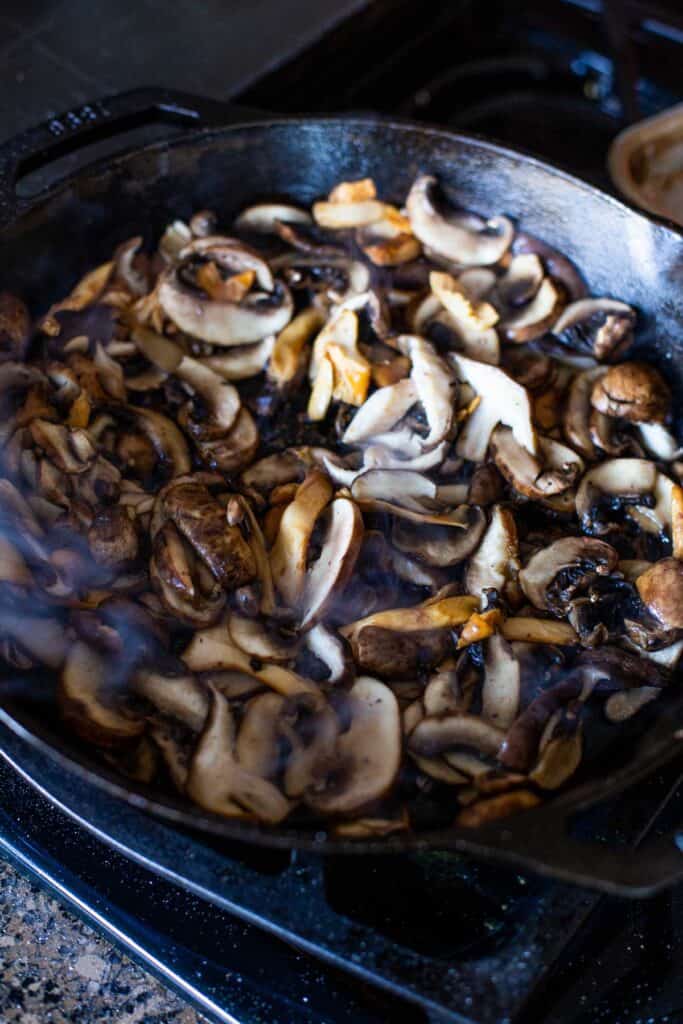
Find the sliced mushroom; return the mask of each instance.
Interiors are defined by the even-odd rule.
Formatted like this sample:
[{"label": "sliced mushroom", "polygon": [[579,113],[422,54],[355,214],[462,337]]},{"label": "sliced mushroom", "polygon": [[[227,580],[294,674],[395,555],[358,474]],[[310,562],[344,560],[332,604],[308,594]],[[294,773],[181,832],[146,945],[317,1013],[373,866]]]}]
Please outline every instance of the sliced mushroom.
[{"label": "sliced mushroom", "polygon": [[556,541],[534,554],[519,574],[519,582],[526,596],[536,608],[552,611],[562,617],[566,612],[567,604],[576,592],[588,586],[596,576],[606,576],[616,568],[619,558],[617,551],[603,541],[585,537],[567,537]]},{"label": "sliced mushroom", "polygon": [[377,390],[366,400],[351,421],[344,434],[342,439],[345,444],[358,444],[369,440],[373,437],[391,429],[410,409],[418,399],[418,393],[413,379],[409,378]]},{"label": "sliced mushroom", "polygon": [[[182,330],[196,338],[220,346],[242,345],[258,341],[283,329],[292,317],[293,303],[290,292],[281,281],[274,282],[266,264],[237,243],[229,244],[222,240],[217,244],[211,236],[197,241],[182,251],[188,258],[188,262],[169,269],[161,279],[158,288],[158,301],[165,314]],[[212,300],[197,284],[186,284],[183,267],[202,257],[212,259],[236,272],[246,266],[255,269],[262,290],[250,291],[240,300]]]},{"label": "sliced mushroom", "polygon": [[609,367],[594,383],[591,397],[592,407],[609,416],[618,417],[634,422],[663,422],[668,414],[671,402],[671,395],[669,387],[659,372],[647,364],[635,362],[626,362]]},{"label": "sliced mushroom", "polygon": [[306,633],[305,640],[306,646],[310,651],[325,667],[327,673],[324,680],[328,684],[339,685],[353,678],[355,671],[355,667],[347,646],[338,634],[323,624],[319,623]]},{"label": "sliced mushroom", "polygon": [[401,725],[398,705],[392,691],[379,681],[366,677],[360,677],[349,692],[350,727],[338,738],[335,760],[327,777],[322,777],[316,790],[307,792],[306,801],[315,811],[328,815],[356,814],[386,795],[394,784],[398,774],[401,758]]},{"label": "sliced mushroom", "polygon": [[[508,341],[518,343],[525,343],[540,337],[555,323],[563,303],[563,296],[551,278],[545,277],[533,298],[524,306],[505,309],[500,324],[500,329],[504,338]],[[517,260],[524,258],[516,256]]]},{"label": "sliced mushroom", "polygon": [[578,644],[579,638],[572,626],[565,622],[561,622],[551,619],[535,618],[519,615],[505,619],[502,628],[502,634],[508,641],[521,641],[529,643],[554,644],[560,646]]},{"label": "sliced mushroom", "polygon": [[214,690],[209,716],[192,759],[186,785],[186,792],[198,805],[211,812],[229,817],[243,817],[247,812],[268,823],[278,823],[290,812],[292,805],[272,783],[258,775],[247,772],[237,761],[235,753],[235,724],[228,701]]},{"label": "sliced mushroom", "polygon": [[576,497],[576,511],[583,531],[592,535],[602,535],[609,532],[614,526],[605,516],[610,510],[626,503],[638,504],[637,499],[653,495],[657,474],[655,465],[647,460],[626,458],[609,460],[588,471],[582,478]]},{"label": "sliced mushroom", "polygon": [[408,749],[418,757],[431,759],[444,755],[449,766],[462,773],[467,778],[485,771],[494,763],[505,736],[503,731],[475,716],[461,713],[422,719],[411,732],[408,741]]},{"label": "sliced mushroom", "polygon": [[461,266],[484,266],[496,263],[501,259],[510,246],[514,232],[512,224],[505,216],[486,221],[469,213],[451,213],[443,216],[435,206],[432,194],[436,186],[436,180],[433,176],[421,175],[415,181],[407,198],[406,207],[414,233],[421,242],[439,255]]},{"label": "sliced mushroom", "polygon": [[297,607],[302,600],[306,581],[309,542],[317,520],[332,497],[333,490],[328,478],[318,470],[312,470],[297,489],[294,499],[287,507],[281,519],[277,537],[270,555],[270,562],[275,585],[291,607]]},{"label": "sliced mushroom", "polygon": [[225,625],[218,625],[195,633],[182,655],[182,659],[191,672],[213,672],[220,671],[239,672],[252,677],[276,692],[286,697],[308,692],[318,697],[319,691],[317,686],[281,665],[263,664],[256,659],[251,658],[235,645]]},{"label": "sliced mushroom", "polygon": [[138,670],[131,681],[131,688],[134,693],[148,701],[159,714],[181,722],[194,733],[200,732],[204,724],[209,707],[209,692],[193,675],[186,673],[165,673],[156,668],[144,667]]},{"label": "sliced mushroom", "polygon": [[632,308],[623,302],[605,298],[582,298],[566,307],[554,324],[553,333],[563,345],[594,357],[600,361],[611,361],[619,357],[632,344],[636,315]]},{"label": "sliced mushroom", "polygon": [[397,343],[402,352],[411,359],[411,377],[416,389],[418,399],[423,407],[429,428],[428,434],[421,442],[424,449],[433,448],[445,439],[452,427],[456,383],[450,369],[438,355],[433,345],[418,336],[403,335],[398,338]]},{"label": "sliced mushroom", "polygon": [[509,426],[516,441],[530,453],[535,454],[537,447],[536,438],[531,419],[531,410],[528,393],[500,368],[483,363],[452,353],[450,357],[455,367],[458,377],[468,383],[480,398],[480,402],[461,430],[456,445],[456,451],[458,455],[476,462],[483,462],[493,431],[500,422]]},{"label": "sliced mushroom", "polygon": [[471,558],[466,571],[465,584],[468,593],[480,596],[481,606],[486,607],[486,590],[494,590],[505,596],[511,582],[516,581],[519,568],[519,557],[517,531],[514,517],[511,511],[503,506],[497,505],[493,508],[490,524],[480,545]]},{"label": "sliced mushroom", "polygon": [[664,558],[654,564],[636,580],[636,586],[641,599],[650,612],[668,629],[683,629],[683,563],[675,558]]},{"label": "sliced mushroom", "polygon": [[563,428],[566,438],[573,448],[587,459],[594,460],[597,456],[595,441],[591,429],[591,395],[595,384],[607,372],[605,367],[597,367],[576,373],[569,389],[563,420]]},{"label": "sliced mushroom", "polygon": [[301,312],[290,321],[277,337],[268,364],[268,375],[281,389],[295,380],[304,354],[314,333],[322,328],[324,321],[322,314],[314,307]]},{"label": "sliced mushroom", "polygon": [[100,747],[114,747],[139,737],[146,728],[142,718],[133,714],[131,708],[127,707],[118,690],[110,684],[111,675],[106,659],[84,643],[75,643],[69,652],[61,677],[59,695],[61,713],[68,726],[84,739]]},{"label": "sliced mushroom", "polygon": [[279,224],[302,224],[307,225],[312,223],[311,215],[307,211],[293,205],[281,203],[258,203],[244,209],[234,222],[234,226],[237,231],[248,231],[263,234],[277,234],[277,228]]},{"label": "sliced mushroom", "polygon": [[617,692],[609,696],[604,705],[605,715],[610,722],[620,723],[632,717],[645,706],[660,695],[661,690],[657,687],[643,686],[629,690]]},{"label": "sliced mushroom", "polygon": [[527,449],[515,439],[513,431],[508,427],[498,426],[491,436],[491,451],[496,465],[502,474],[518,492],[532,498],[539,499],[550,497],[568,490],[583,470],[583,462],[573,450],[548,437],[538,437],[539,458],[531,455]]},{"label": "sliced mushroom", "polygon": [[324,615],[338,595],[342,594],[353,572],[360,549],[363,533],[363,522],[358,506],[347,498],[336,498],[329,506],[329,516],[319,555],[308,571],[302,601],[302,626],[312,625]]},{"label": "sliced mushroom", "polygon": [[227,618],[227,627],[232,640],[243,652],[251,657],[270,662],[291,662],[296,657],[297,645],[290,640],[287,641],[277,636],[274,629],[268,630],[262,622],[256,619],[233,613]]},{"label": "sliced mushroom", "polygon": [[521,686],[521,674],[519,662],[515,656],[511,645],[500,634],[494,634],[485,642],[484,673],[484,681],[482,689],[482,713],[484,718],[493,725],[502,729],[507,729],[515,719],[519,710]]},{"label": "sliced mushroom", "polygon": [[275,336],[271,335],[266,337],[261,341],[249,345],[232,347],[220,354],[207,357],[201,360],[203,364],[226,381],[239,381],[248,379],[260,373],[265,369],[272,357],[276,342]]},{"label": "sliced mushroom", "polygon": [[486,516],[480,508],[465,506],[467,518],[463,531],[444,526],[420,525],[405,519],[396,519],[392,532],[392,542],[401,551],[429,565],[439,568],[449,567],[458,564],[468,558],[479,545],[486,528]]}]

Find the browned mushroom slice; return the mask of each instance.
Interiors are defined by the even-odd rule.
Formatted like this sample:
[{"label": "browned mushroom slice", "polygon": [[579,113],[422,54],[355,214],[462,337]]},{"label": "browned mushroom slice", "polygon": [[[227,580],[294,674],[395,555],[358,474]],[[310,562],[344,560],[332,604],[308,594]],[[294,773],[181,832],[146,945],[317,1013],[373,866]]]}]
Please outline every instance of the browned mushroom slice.
[{"label": "browned mushroom slice", "polygon": [[411,262],[420,256],[421,246],[417,238],[413,235],[410,221],[394,208],[385,205],[383,216],[358,230],[356,234],[357,243],[371,262],[377,266],[385,266],[392,267]]},{"label": "browned mushroom slice", "polygon": [[516,580],[519,567],[518,541],[515,521],[511,510],[497,504],[493,509],[490,524],[479,547],[472,556],[466,571],[465,584],[468,593],[481,596],[482,608],[486,603],[485,590],[495,590],[504,596],[510,584]]},{"label": "browned mushroom slice", "polygon": [[623,458],[607,460],[585,473],[578,488],[576,498],[576,512],[584,532],[598,535],[608,533],[613,526],[605,517],[605,505],[608,511],[616,505],[630,502],[636,505],[638,499],[653,495],[657,480],[656,466],[650,461],[642,459]]},{"label": "browned mushroom slice", "polygon": [[527,391],[500,368],[476,361],[457,354],[451,354],[450,358],[455,366],[458,377],[468,383],[480,398],[480,402],[466,421],[457,440],[456,451],[458,455],[476,462],[484,461],[491,436],[498,423],[502,423],[510,427],[515,440],[530,453],[535,454],[537,448],[536,437],[531,418],[531,408]]},{"label": "browned mushroom slice", "polygon": [[131,681],[131,688],[134,693],[148,701],[159,714],[180,722],[194,733],[200,732],[204,724],[209,706],[209,694],[207,688],[198,681],[194,675],[187,673],[163,672],[157,668],[143,667],[138,670]]},{"label": "browned mushroom slice", "polygon": [[482,690],[482,715],[490,723],[502,729],[508,728],[517,715],[520,701],[521,681],[520,664],[514,653],[511,645],[500,634],[494,634],[485,642],[484,673],[484,682]]},{"label": "browned mushroom slice", "polygon": [[424,527],[408,520],[396,519],[392,532],[392,543],[402,551],[429,565],[441,568],[453,566],[467,559],[479,545],[486,528],[486,518],[484,512],[476,507],[464,506],[465,514],[464,530],[452,529],[445,526],[428,525]]},{"label": "browned mushroom slice", "polygon": [[568,258],[550,245],[534,236],[518,230],[511,247],[513,254],[532,254],[540,257],[547,273],[562,285],[570,299],[574,302],[586,296],[588,291],[586,284],[578,270]]},{"label": "browned mushroom slice", "polygon": [[275,585],[290,606],[295,607],[301,602],[304,592],[310,539],[317,521],[333,495],[332,486],[328,478],[318,470],[312,470],[297,489],[294,499],[286,508],[281,519],[277,537],[270,554],[270,562]]},{"label": "browned mushroom slice", "polygon": [[163,719],[149,723],[149,738],[158,750],[172,783],[180,793],[184,793],[189,771],[190,760],[192,752],[192,743],[188,739],[185,729],[168,720]]},{"label": "browned mushroom slice", "polygon": [[242,474],[241,479],[244,486],[262,495],[267,495],[276,486],[294,481],[300,482],[306,474],[306,464],[298,454],[290,450],[286,450],[263,458],[253,463]]},{"label": "browned mushroom slice", "polygon": [[191,464],[187,443],[182,433],[171,419],[150,409],[133,406],[129,406],[139,430],[150,442],[163,467],[169,469],[172,476],[179,476],[190,472]]},{"label": "browned mushroom slice", "polygon": [[122,506],[101,508],[95,515],[87,533],[87,540],[94,559],[99,564],[113,568],[120,567],[132,562],[137,558],[139,547],[139,536],[134,522]]},{"label": "browned mushroom slice", "polygon": [[87,432],[78,429],[72,430],[64,426],[39,419],[34,419],[29,428],[34,443],[41,448],[58,469],[69,474],[83,473],[88,469],[96,455],[96,451]]},{"label": "browned mushroom slice", "polygon": [[98,746],[112,747],[139,737],[145,729],[144,719],[132,713],[132,709],[126,706],[119,689],[109,685],[110,672],[107,660],[85,644],[78,642],[69,651],[61,676],[58,700],[62,716],[67,725],[84,739]]},{"label": "browned mushroom slice", "polygon": [[410,608],[401,608],[378,612],[358,621],[342,627],[340,632],[350,641],[356,663],[367,671],[373,671],[386,677],[405,678],[422,666],[437,664],[444,657],[449,645],[448,630],[465,623],[478,604],[477,599],[469,596],[441,597],[436,596],[421,604]]},{"label": "browned mushroom slice", "polygon": [[243,407],[239,410],[234,426],[223,436],[211,441],[198,439],[196,443],[199,454],[206,467],[228,474],[238,472],[250,463],[258,448],[260,440],[258,429],[253,417],[247,408]]},{"label": "browned mushroom slice", "polygon": [[393,503],[419,514],[428,512],[428,501],[435,502],[438,492],[437,485],[428,477],[413,470],[388,470],[376,468],[366,471],[356,476],[351,486],[351,493],[354,499],[360,502],[368,502],[374,500]]},{"label": "browned mushroom slice", "polygon": [[406,809],[402,808],[391,815],[381,816],[377,815],[369,816],[346,822],[341,822],[333,826],[333,834],[337,837],[343,839],[356,839],[361,840],[382,837],[406,831],[410,828],[410,820]]},{"label": "browned mushroom slice", "polygon": [[491,436],[491,453],[499,470],[518,492],[532,498],[539,499],[562,493],[572,486],[583,468],[583,461],[573,450],[548,437],[538,437],[539,457],[531,455],[525,447],[518,443],[509,427],[498,426]]},{"label": "browned mushroom slice", "polygon": [[298,314],[277,336],[267,368],[269,378],[282,388],[293,382],[296,378],[313,334],[322,328],[324,319],[319,310],[312,307]]},{"label": "browned mushroom slice", "polygon": [[401,725],[398,704],[390,689],[378,681],[368,677],[360,677],[349,692],[350,727],[337,739],[335,754],[327,775],[320,778],[317,787],[306,794],[306,803],[317,812],[332,816],[356,814],[388,794],[394,784],[399,772],[401,757]]},{"label": "browned mushroom slice", "polygon": [[667,418],[671,402],[671,393],[668,385],[660,373],[649,365],[638,362],[626,362],[609,367],[595,382],[591,394],[591,402],[595,409],[609,416],[618,417],[634,422],[661,423]]},{"label": "browned mushroom slice", "polygon": [[628,348],[632,342],[636,316],[632,308],[623,302],[606,298],[582,298],[566,307],[553,326],[553,334],[567,347],[590,355],[601,361],[610,361],[616,358]]},{"label": "browned mushroom slice", "polygon": [[218,582],[226,589],[235,589],[252,580],[257,573],[253,554],[238,526],[229,526],[222,506],[213,498],[205,485],[190,478],[186,481],[177,481],[168,486],[160,499],[164,515],[172,520],[182,535],[187,538]]},{"label": "browned mushroom slice", "polygon": [[150,581],[167,610],[185,624],[198,628],[209,626],[218,620],[225,604],[225,593],[206,568],[202,573],[192,548],[181,536],[173,524],[167,521],[155,535],[149,567]]},{"label": "browned mushroom slice", "polygon": [[522,641],[530,643],[555,644],[561,646],[570,646],[579,643],[579,638],[572,626],[567,623],[551,619],[535,618],[522,615],[507,618],[504,622],[502,628],[502,634],[508,641]]},{"label": "browned mushroom slice", "polygon": [[513,225],[507,218],[500,216],[488,221],[469,213],[459,212],[440,213],[435,206],[433,195],[437,182],[433,176],[421,175],[415,181],[407,198],[406,207],[414,234],[429,249],[461,266],[483,266],[497,263],[503,256],[511,244],[514,232]]},{"label": "browned mushroom slice", "polygon": [[656,619],[669,629],[683,629],[683,562],[675,558],[664,558],[654,564],[635,581],[640,598]]},{"label": "browned mushroom slice", "polygon": [[363,534],[363,522],[358,505],[346,498],[336,498],[330,505],[320,553],[307,572],[302,600],[302,626],[312,625],[324,615],[338,594],[342,594],[351,576],[360,550]]},{"label": "browned mushroom slice", "polygon": [[0,612],[0,635],[13,641],[29,656],[33,664],[42,664],[57,670],[62,664],[66,655],[68,645],[63,623],[48,617],[28,614],[18,609],[3,608]]},{"label": "browned mushroom slice", "polygon": [[173,373],[188,384],[201,403],[199,411],[184,409],[184,425],[191,435],[202,440],[209,440],[224,436],[235,424],[241,405],[239,394],[235,387],[200,361],[185,355]]},{"label": "browned mushroom slice", "polygon": [[567,604],[578,590],[585,587],[597,576],[607,576],[617,565],[619,555],[614,548],[600,540],[584,537],[567,537],[556,541],[534,554],[519,574],[519,582],[527,597],[536,608],[550,610],[559,615],[565,614]]},{"label": "browned mushroom slice", "polygon": [[236,671],[251,676],[267,687],[285,696],[309,693],[319,696],[319,690],[317,686],[281,665],[263,664],[246,654],[234,644],[225,625],[219,625],[195,633],[182,655],[182,659],[190,671],[197,672]]},{"label": "browned mushroom slice", "polygon": [[455,825],[466,828],[479,828],[499,819],[508,817],[536,807],[541,801],[539,796],[527,789],[520,788],[478,801],[460,811],[455,821]]},{"label": "browned mushroom slice", "polygon": [[246,812],[269,824],[274,824],[282,820],[292,810],[292,805],[271,782],[242,768],[237,761],[235,751],[235,724],[228,700],[213,690],[211,707],[207,721],[193,756],[186,785],[186,792],[198,805],[211,812],[228,817],[244,817]]},{"label": "browned mushroom slice", "polygon": [[563,295],[551,278],[545,277],[535,295],[528,303],[517,308],[506,308],[501,319],[500,329],[504,338],[510,342],[525,343],[540,337],[554,324],[563,304]]},{"label": "browned mushroom slice", "polygon": [[283,708],[281,723],[281,732],[289,747],[283,777],[283,787],[286,795],[292,798],[306,798],[308,793],[315,793],[328,774],[337,757],[336,744],[342,726],[340,720],[330,706],[319,696],[306,695],[288,699]]}]

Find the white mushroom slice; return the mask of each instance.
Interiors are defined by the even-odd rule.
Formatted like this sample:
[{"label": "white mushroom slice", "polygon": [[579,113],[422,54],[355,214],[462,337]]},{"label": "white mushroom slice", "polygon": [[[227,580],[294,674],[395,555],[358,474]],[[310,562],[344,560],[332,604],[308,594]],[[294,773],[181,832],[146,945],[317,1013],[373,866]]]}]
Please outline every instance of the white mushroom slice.
[{"label": "white mushroom slice", "polygon": [[304,224],[309,225],[313,222],[311,215],[305,210],[289,204],[273,203],[259,203],[248,207],[241,212],[234,223],[234,228],[238,231],[249,231],[261,234],[277,234],[277,227],[278,223],[291,224]]},{"label": "white mushroom slice", "polygon": [[547,611],[550,607],[547,591],[559,573],[571,568],[592,575],[608,575],[618,565],[618,552],[608,544],[595,538],[581,537],[566,537],[558,540],[534,554],[526,565],[519,573],[519,582],[527,598],[537,608]]},{"label": "white mushroom slice", "polygon": [[417,389],[412,378],[407,378],[394,384],[378,389],[367,399],[351,421],[344,434],[342,439],[345,444],[356,444],[370,439],[374,436],[389,430],[405,415],[418,399]]},{"label": "white mushroom slice", "polygon": [[324,682],[330,684],[338,684],[353,676],[354,668],[353,662],[343,642],[338,634],[321,623],[319,623],[308,631],[305,637],[305,644],[317,659],[325,665],[329,672]]},{"label": "white mushroom slice", "polygon": [[178,259],[180,253],[184,247],[191,243],[193,237],[191,229],[184,221],[177,219],[167,226],[158,246],[159,253],[167,263],[173,263]]},{"label": "white mushroom slice", "polygon": [[371,469],[356,476],[351,487],[351,493],[354,499],[365,501],[373,499],[392,502],[414,512],[426,512],[425,501],[435,500],[437,495],[437,485],[427,477],[415,471]]},{"label": "white mushroom slice", "polygon": [[327,815],[347,815],[361,810],[387,794],[397,778],[401,759],[401,725],[399,709],[396,699],[389,687],[371,677],[360,677],[349,692],[350,728],[339,736],[336,749],[336,777],[328,780],[319,790],[307,793],[306,801],[314,810]]},{"label": "white mushroom slice", "polygon": [[482,714],[487,721],[499,728],[506,729],[510,726],[516,717],[519,709],[521,682],[520,666],[510,644],[499,634],[494,634],[485,642],[484,681],[482,692]]},{"label": "white mushroom slice", "polygon": [[491,452],[499,470],[518,492],[534,499],[549,497],[563,492],[570,488],[583,469],[583,462],[574,451],[550,438],[538,436],[539,458],[531,456],[525,447],[517,443],[510,428],[498,426],[491,436]]},{"label": "white mushroom slice", "polygon": [[191,672],[211,672],[220,671],[239,672],[251,677],[283,696],[292,696],[303,693],[320,694],[317,685],[306,680],[292,671],[280,665],[268,664],[255,668],[253,659],[235,645],[225,625],[219,625],[196,631],[181,657]]},{"label": "white mushroom slice", "polygon": [[[426,471],[441,465],[448,452],[451,443],[445,441],[428,451],[409,457],[401,457],[400,453],[406,446],[397,444],[398,431],[394,434],[380,435],[373,439],[374,443],[366,448],[363,454],[363,470],[378,469]],[[443,488],[437,488],[437,501],[446,501],[450,504],[459,504],[465,501],[467,488],[463,490],[462,495],[456,499],[451,496],[447,499],[442,494]]]},{"label": "white mushroom slice", "polygon": [[639,423],[636,428],[647,452],[659,460],[667,462],[681,457],[683,450],[674,435],[661,423]]},{"label": "white mushroom slice", "polygon": [[201,808],[228,817],[243,817],[246,810],[261,820],[273,824],[279,822],[290,812],[292,805],[272,783],[257,775],[248,772],[237,762],[234,749],[235,739],[235,724],[228,700],[214,690],[211,709],[204,729],[192,758],[185,791]]},{"label": "white mushroom slice", "polygon": [[181,722],[195,733],[200,732],[205,722],[209,707],[209,692],[192,674],[169,675],[152,668],[147,667],[138,670],[131,681],[130,685],[133,692],[149,701],[160,714]]},{"label": "white mushroom slice", "polygon": [[[417,334],[427,334],[431,325],[442,325],[454,337],[453,348],[470,358],[497,366],[500,360],[500,343],[495,327],[483,328],[472,323],[465,317],[457,319],[443,307],[437,295],[431,293],[418,303],[408,321],[412,330]],[[475,268],[464,272],[457,279],[459,283],[465,281],[476,275],[490,275],[495,282],[495,275],[484,268]],[[477,288],[468,284],[463,286],[468,294],[476,301],[478,297]],[[481,288],[481,282],[476,282]]]},{"label": "white mushroom slice", "polygon": [[639,647],[632,643],[628,643],[639,655],[652,661],[656,664],[670,670],[675,669],[679,663],[683,654],[683,638],[671,644],[657,650],[649,650]]},{"label": "white mushroom slice", "polygon": [[281,724],[283,712],[286,706],[286,699],[277,693],[267,692],[252,697],[248,702],[238,730],[234,748],[234,753],[239,764],[246,772],[272,781],[277,776],[281,767]]},{"label": "white mushroom slice", "polygon": [[572,446],[586,458],[592,460],[598,456],[591,432],[591,395],[594,383],[607,372],[605,367],[595,367],[576,374],[570,386],[563,418],[563,428],[566,438]]},{"label": "white mushroom slice", "polygon": [[275,344],[275,336],[268,336],[261,341],[251,345],[232,348],[222,354],[202,358],[200,362],[222,378],[227,381],[248,379],[262,372],[271,358]]},{"label": "white mushroom slice", "polygon": [[295,643],[285,643],[282,639],[278,639],[273,633],[267,631],[261,620],[233,613],[227,618],[227,628],[234,643],[245,653],[253,657],[270,662],[286,662],[291,661],[295,658],[297,648]]},{"label": "white mushroom slice", "polygon": [[302,626],[313,624],[322,616],[336,597],[342,593],[352,573],[360,549],[363,533],[363,521],[359,510],[355,503],[346,498],[337,498],[331,503],[329,521],[319,556],[308,571],[302,602]]},{"label": "white mushroom slice", "polygon": [[270,555],[270,561],[274,583],[290,607],[297,607],[303,598],[305,585],[309,542],[317,520],[332,497],[333,490],[328,478],[318,470],[313,470],[298,487],[293,500],[289,503],[282,516],[277,536]]},{"label": "white mushroom slice", "polygon": [[503,595],[508,584],[516,579],[519,567],[518,543],[516,525],[511,510],[497,504],[493,509],[490,524],[479,547],[471,558],[465,576],[465,586],[468,593],[480,596],[482,609],[486,607],[487,601],[485,591],[492,589]]},{"label": "white mushroom slice", "polygon": [[439,214],[430,195],[437,182],[433,176],[421,175],[415,181],[407,198],[406,207],[414,233],[421,242],[439,255],[462,266],[484,266],[497,263],[509,248],[514,234],[513,224],[506,218],[501,216],[487,221],[473,215],[460,212],[454,213],[447,217]]},{"label": "white mushroom slice", "polygon": [[406,716],[404,712],[404,729],[406,733],[410,732],[421,718],[425,716],[430,717],[457,713],[463,710],[463,698],[459,688],[456,668],[442,668],[432,675],[423,693],[422,700],[424,711],[411,725],[410,729],[406,728]]},{"label": "white mushroom slice", "polygon": [[479,362],[452,352],[449,357],[455,366],[458,377],[471,386],[480,399],[478,406],[466,421],[457,440],[456,449],[457,454],[472,461],[479,462],[484,460],[493,431],[500,422],[511,428],[515,440],[529,452],[535,454],[537,450],[536,437],[531,418],[531,409],[528,392],[500,368]]},{"label": "white mushroom slice", "polygon": [[241,408],[240,394],[235,387],[201,362],[188,356],[184,356],[175,371],[175,375],[190,385],[193,391],[201,397],[209,408],[213,424],[222,432],[226,433],[234,426]]},{"label": "white mushroom slice", "polygon": [[333,397],[334,385],[334,369],[332,363],[325,354],[318,364],[317,373],[311,391],[307,408],[307,415],[310,420],[317,421],[325,418]]},{"label": "white mushroom slice", "polygon": [[515,311],[507,311],[501,321],[500,326],[506,340],[518,343],[527,342],[543,335],[552,325],[556,319],[562,303],[562,297],[551,278],[545,278],[533,299],[526,305]]},{"label": "white mushroom slice", "polygon": [[[603,495],[624,499],[653,494],[657,477],[656,465],[648,460],[623,458],[608,460],[585,473],[577,490],[576,509],[579,520],[583,527],[589,526],[595,532],[594,513],[596,499]],[[610,526],[606,525],[599,532],[607,532]]]},{"label": "white mushroom slice", "polygon": [[411,378],[415,386],[418,398],[423,407],[429,427],[429,433],[421,442],[425,449],[431,448],[442,442],[452,428],[456,390],[456,382],[451,370],[438,354],[433,346],[423,338],[413,335],[401,335],[398,340],[398,345],[403,354],[409,357],[412,363]]},{"label": "white mushroom slice", "polygon": [[181,260],[198,255],[206,257],[224,269],[232,276],[251,270],[260,288],[269,293],[273,291],[274,283],[272,272],[267,262],[257,250],[250,247],[239,239],[220,235],[211,235],[194,238],[180,253]]},{"label": "white mushroom slice", "polygon": [[355,202],[337,202],[321,201],[314,203],[312,210],[315,221],[319,226],[327,229],[338,230],[362,227],[381,220],[384,215],[384,204],[376,199],[368,199]]}]

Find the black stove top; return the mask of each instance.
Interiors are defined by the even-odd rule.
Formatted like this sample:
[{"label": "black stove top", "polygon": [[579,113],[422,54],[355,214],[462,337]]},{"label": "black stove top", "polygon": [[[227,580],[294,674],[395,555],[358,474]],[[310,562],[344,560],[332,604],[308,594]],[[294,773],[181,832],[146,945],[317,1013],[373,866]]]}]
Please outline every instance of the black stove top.
[{"label": "black stove top", "polygon": [[[437,852],[382,859],[331,859],[231,846],[171,828],[63,774],[46,759],[40,770],[45,792],[39,795],[19,774],[29,755],[21,740],[2,728],[0,745],[12,767],[0,760],[0,849],[216,1021],[321,1024],[432,1021],[456,1024],[670,1024],[683,1021],[683,888],[636,904]],[[683,20],[678,9],[633,2],[601,5],[593,0],[530,0],[522,5],[464,0],[430,9],[411,0],[380,0],[348,5],[356,12],[299,56],[286,61],[235,98],[265,111],[368,111],[419,118],[490,135],[534,152],[604,186],[606,145],[629,115],[654,113],[682,97]],[[589,831],[631,848],[649,831],[665,830],[677,824],[679,765],[591,815]],[[191,85],[202,92],[201,74]]]}]

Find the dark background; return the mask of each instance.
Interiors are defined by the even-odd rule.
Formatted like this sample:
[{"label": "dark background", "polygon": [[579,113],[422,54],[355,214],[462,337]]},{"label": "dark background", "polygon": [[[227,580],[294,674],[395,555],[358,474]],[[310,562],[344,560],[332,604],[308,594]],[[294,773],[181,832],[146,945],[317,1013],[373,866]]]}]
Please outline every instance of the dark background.
[{"label": "dark background", "polygon": [[161,85],[222,99],[230,97],[248,86],[256,77],[295,55],[343,18],[366,5],[362,0],[142,0],[2,0],[0,7],[0,139],[4,139],[55,114],[111,93],[142,86]]}]

